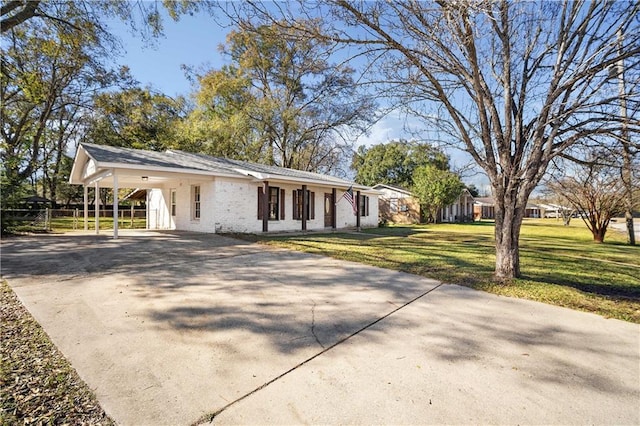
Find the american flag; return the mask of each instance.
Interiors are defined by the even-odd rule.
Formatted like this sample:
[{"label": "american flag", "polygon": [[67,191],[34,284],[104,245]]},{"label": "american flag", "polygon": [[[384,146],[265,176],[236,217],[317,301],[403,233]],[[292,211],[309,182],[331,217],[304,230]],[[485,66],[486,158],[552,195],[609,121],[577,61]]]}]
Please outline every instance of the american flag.
[{"label": "american flag", "polygon": [[356,200],[353,193],[353,189],[351,185],[344,193],[342,197],[346,199],[351,205],[352,206],[354,215],[357,215],[357,207]]}]

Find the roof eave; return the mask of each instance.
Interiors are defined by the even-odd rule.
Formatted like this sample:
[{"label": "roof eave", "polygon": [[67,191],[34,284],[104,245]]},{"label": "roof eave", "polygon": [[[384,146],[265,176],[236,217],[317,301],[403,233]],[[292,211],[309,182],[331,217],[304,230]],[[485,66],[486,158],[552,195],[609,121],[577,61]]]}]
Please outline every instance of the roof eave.
[{"label": "roof eave", "polygon": [[355,184],[345,181],[330,181],[310,178],[294,177],[272,174],[267,174],[251,172],[247,172],[248,176],[254,177],[254,182],[261,182],[265,181],[290,183],[292,182],[299,183],[312,184],[316,186],[342,188],[346,189],[350,187],[357,190],[365,190],[372,191],[370,187]]}]

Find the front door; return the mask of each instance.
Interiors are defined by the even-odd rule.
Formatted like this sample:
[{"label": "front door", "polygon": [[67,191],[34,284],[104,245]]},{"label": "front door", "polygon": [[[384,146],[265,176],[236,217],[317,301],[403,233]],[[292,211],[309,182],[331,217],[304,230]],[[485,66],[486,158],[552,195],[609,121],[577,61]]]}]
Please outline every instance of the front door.
[{"label": "front door", "polygon": [[325,193],[324,200],[324,227],[332,227],[333,225],[333,197],[332,193]]}]

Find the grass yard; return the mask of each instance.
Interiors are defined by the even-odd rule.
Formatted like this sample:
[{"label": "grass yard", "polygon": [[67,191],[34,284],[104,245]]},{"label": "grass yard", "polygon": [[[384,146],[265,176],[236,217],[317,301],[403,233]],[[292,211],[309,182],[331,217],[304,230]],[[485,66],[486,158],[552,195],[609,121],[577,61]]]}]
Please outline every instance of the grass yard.
[{"label": "grass yard", "polygon": [[[51,219],[51,229],[55,232],[60,232],[74,229],[84,229],[84,221],[81,216],[74,224],[74,219],[71,217],[55,217]],[[133,222],[128,218],[119,220],[119,229],[146,229],[146,218],[135,218]],[[99,223],[100,229],[113,229],[113,217],[99,217]],[[93,217],[90,217],[88,223],[88,230],[95,230],[95,221]]]},{"label": "grass yard", "polygon": [[[55,216],[50,219],[48,231],[45,228],[44,222],[16,221],[8,224],[3,229],[3,233],[10,234],[26,234],[30,233],[63,232],[74,230],[84,230],[84,221],[82,217],[77,219],[67,216]],[[146,229],[146,218],[135,218],[133,223],[130,218],[119,219],[119,229]],[[109,230],[113,229],[113,217],[100,217],[99,224],[101,230]],[[88,223],[88,230],[95,230],[95,221],[93,217],[90,217]]]},{"label": "grass yard", "polygon": [[495,283],[492,278],[495,263],[494,226],[492,222],[404,226],[370,229],[357,233],[311,234],[280,237],[258,236],[259,240],[267,244],[294,249],[411,273],[439,280],[447,283],[463,285],[497,294],[529,299],[599,314],[607,317],[640,323],[640,248],[626,245],[626,236],[610,228],[604,244],[593,244],[591,235],[582,222],[574,220],[569,228],[554,219],[525,220],[521,234],[521,278],[505,285]]}]

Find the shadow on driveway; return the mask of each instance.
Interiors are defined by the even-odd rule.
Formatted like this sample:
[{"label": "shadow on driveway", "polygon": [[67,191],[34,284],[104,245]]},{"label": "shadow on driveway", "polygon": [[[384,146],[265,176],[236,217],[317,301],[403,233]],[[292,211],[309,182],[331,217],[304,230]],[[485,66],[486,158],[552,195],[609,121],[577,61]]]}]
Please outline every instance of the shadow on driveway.
[{"label": "shadow on driveway", "polygon": [[[19,297],[96,394],[107,412],[120,424],[186,424],[228,406],[215,421],[223,423],[518,423],[588,422],[639,423],[640,417],[633,401],[638,402],[638,326],[537,303],[494,296],[455,286],[442,286],[240,402],[228,405],[440,284],[434,281],[403,273],[235,240],[215,235],[178,232],[143,232],[122,235],[119,241],[96,235],[67,235],[14,238],[2,240],[2,273]],[[440,401],[438,408],[426,401]]]}]

